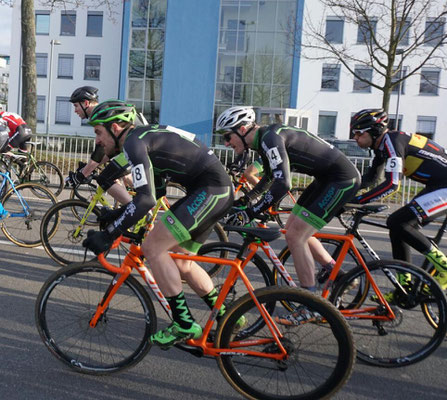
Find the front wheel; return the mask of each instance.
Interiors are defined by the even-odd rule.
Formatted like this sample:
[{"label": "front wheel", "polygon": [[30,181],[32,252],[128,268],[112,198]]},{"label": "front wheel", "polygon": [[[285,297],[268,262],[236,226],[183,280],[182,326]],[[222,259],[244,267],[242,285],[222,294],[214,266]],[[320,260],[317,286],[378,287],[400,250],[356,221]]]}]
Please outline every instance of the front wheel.
[{"label": "front wheel", "polygon": [[25,183],[11,188],[6,194],[2,200],[4,208],[9,212],[10,216],[1,222],[1,230],[9,240],[21,247],[35,247],[41,245],[40,230],[40,226],[44,215],[49,208],[56,204],[57,200],[48,189],[40,185],[32,183]]},{"label": "front wheel", "polygon": [[260,318],[260,312],[250,295],[243,296],[226,314],[218,329],[215,348],[225,350],[217,360],[220,370],[231,386],[247,398],[266,399],[300,399],[305,400],[327,398],[337,392],[350,377],[355,361],[355,351],[349,326],[336,308],[325,300],[302,289],[272,287],[255,290],[255,296],[261,305],[275,304],[273,318],[282,316],[290,312],[281,305],[285,303],[294,304],[295,308],[302,306],[315,315],[315,319],[292,325],[283,325],[276,323],[280,333],[280,341],[287,353],[286,357],[268,358],[274,355],[280,355],[280,348],[265,323],[262,328],[250,334],[245,330],[238,329],[238,321],[244,316],[248,325]]},{"label": "front wheel", "polygon": [[40,184],[48,188],[56,197],[62,192],[64,185],[64,179],[62,173],[58,167],[54,164],[50,162],[44,161],[38,161],[36,164],[31,166],[26,180],[32,182]]},{"label": "front wheel", "polygon": [[98,375],[121,371],[136,364],[144,357],[151,347],[148,341],[150,335],[156,332],[156,316],[153,304],[147,292],[135,278],[129,276],[114,295],[107,309],[94,328],[88,325],[96,310],[97,306],[115,283],[116,275],[105,269],[96,261],[82,264],[75,264],[54,273],[49,277],[39,292],[35,307],[35,320],[39,334],[46,347],[57,359],[78,372]]},{"label": "front wheel", "polygon": [[[363,268],[357,268],[351,271],[342,278],[333,290],[330,299],[342,312],[347,309],[352,309],[354,303],[358,315],[350,315],[349,320],[354,336],[358,357],[366,363],[383,367],[399,367],[413,364],[427,357],[443,343],[447,328],[447,300],[440,287],[429,274],[414,265],[396,260],[382,260],[366,264],[375,283],[388,302],[395,316],[389,316],[384,304],[380,302],[372,284],[366,286],[361,299],[359,296],[358,282],[370,282]],[[401,283],[405,293],[401,290],[397,282]],[[430,320],[426,317],[429,311]],[[344,313],[350,314],[348,310]]]}]

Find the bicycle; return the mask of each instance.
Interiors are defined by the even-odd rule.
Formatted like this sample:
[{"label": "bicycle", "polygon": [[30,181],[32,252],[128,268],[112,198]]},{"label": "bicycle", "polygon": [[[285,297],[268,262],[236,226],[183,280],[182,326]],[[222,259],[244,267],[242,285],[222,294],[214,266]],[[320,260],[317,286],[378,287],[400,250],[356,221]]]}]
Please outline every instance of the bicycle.
[{"label": "bicycle", "polygon": [[[86,252],[82,246],[82,242],[86,237],[87,231],[91,229],[99,229],[99,224],[97,220],[101,210],[97,207],[98,203],[105,207],[112,208],[104,196],[104,192],[102,188],[98,186],[95,193],[90,202],[77,199],[71,199],[65,200],[56,204],[47,211],[42,220],[40,232],[43,247],[49,256],[55,261],[63,266],[67,265],[72,262],[80,262],[85,260],[86,258],[91,259],[96,258],[92,252]],[[215,224],[214,231],[220,241],[228,241],[227,235],[219,224]],[[159,210],[166,210],[170,207],[167,199],[160,198],[162,203],[156,208],[157,212],[152,215],[152,222],[154,222]],[[120,253],[114,255],[120,257]]]},{"label": "bicycle", "polygon": [[[336,279],[338,273],[348,252],[359,258],[359,253],[350,235],[337,235],[318,233],[313,236],[322,239],[335,239],[344,245],[336,257],[336,264],[324,286],[320,287],[322,297],[332,302],[348,320],[353,331],[357,350],[357,356],[366,363],[378,366],[395,367],[410,365],[427,357],[441,345],[447,330],[447,299],[433,278],[418,267],[396,260],[386,260],[367,263],[360,257],[358,261],[359,266],[346,273],[341,279]],[[268,259],[272,262],[274,281],[276,285],[296,287],[294,264],[288,265],[289,253],[287,247],[283,249],[278,257],[270,244],[262,241],[255,246],[260,246]],[[238,252],[241,246],[236,243],[211,244],[207,249],[211,255],[214,251],[221,255],[224,251]],[[410,277],[407,285],[402,285],[396,278],[399,274],[408,273]],[[385,294],[392,292],[396,294],[395,301],[388,300]],[[241,228],[225,226],[226,230],[239,232]],[[254,246],[250,244],[248,258],[252,255]],[[216,264],[212,272],[216,274],[219,268]],[[284,305],[291,313],[295,308]],[[415,326],[421,330],[415,334]]]},{"label": "bicycle", "polygon": [[10,186],[10,188],[1,199],[4,209],[9,212],[9,217],[0,221],[0,228],[6,237],[15,244],[22,247],[35,247],[41,245],[40,234],[40,223],[43,215],[50,206],[54,205],[57,201],[53,194],[43,186],[33,183],[25,183],[16,186],[12,180],[8,172],[0,172],[1,183],[0,190],[1,193],[5,192],[5,187]]},{"label": "bicycle", "polygon": [[[334,306],[323,299],[297,288],[266,287],[255,290],[245,272],[243,250],[233,259],[228,259],[172,253],[172,258],[229,266],[230,271],[221,289],[215,305],[208,315],[201,338],[175,345],[180,349],[199,357],[215,357],[221,372],[232,387],[245,397],[252,399],[318,399],[332,395],[347,381],[353,369],[355,353],[349,326]],[[108,263],[103,254],[98,256],[99,262],[71,265],[52,274],[40,290],[35,307],[35,319],[40,336],[48,350],[61,362],[78,372],[89,374],[104,374],[123,370],[138,363],[150,351],[149,336],[156,331],[157,318],[152,300],[141,284],[131,275],[132,269],[136,269],[165,312],[170,315],[169,306],[150,272],[144,264],[139,241],[132,239],[129,251],[120,268]],[[282,311],[284,302],[304,306],[319,313],[322,319],[287,328],[277,324],[274,317]],[[214,331],[217,314],[237,281],[241,281],[247,292],[228,308]],[[249,238],[246,243],[272,240],[281,235],[276,231],[246,228],[245,232]],[[236,325],[241,316],[245,316],[246,324],[242,329]]]},{"label": "bicycle", "polygon": [[38,161],[33,154],[34,147],[41,143],[28,142],[26,143],[32,147],[31,151],[20,151],[20,150],[1,154],[0,161],[0,170],[10,172],[11,176],[16,183],[22,183],[31,182],[40,184],[51,190],[56,197],[62,192],[64,185],[64,181],[62,173],[56,165],[47,161]]}]

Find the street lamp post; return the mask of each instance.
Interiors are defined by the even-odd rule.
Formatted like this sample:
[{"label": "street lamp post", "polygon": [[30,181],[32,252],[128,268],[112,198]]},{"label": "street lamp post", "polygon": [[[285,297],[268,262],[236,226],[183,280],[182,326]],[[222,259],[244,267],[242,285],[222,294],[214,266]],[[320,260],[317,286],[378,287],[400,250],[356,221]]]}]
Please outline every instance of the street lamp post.
[{"label": "street lamp post", "polygon": [[61,45],[61,42],[57,40],[52,39],[50,42],[50,55],[49,62],[48,85],[47,102],[46,123],[46,129],[45,131],[47,139],[47,148],[49,145],[49,134],[50,112],[51,96],[52,78],[53,60],[53,56],[54,46],[57,45]]},{"label": "street lamp post", "polygon": [[398,93],[396,107],[395,126],[395,130],[399,130],[399,110],[400,98],[402,87],[402,80],[401,82],[402,74],[402,65],[404,50],[402,49],[397,49],[396,51],[396,55],[400,55],[401,57],[401,61],[400,63],[401,67],[399,71],[399,78],[398,78],[400,81],[398,87]]}]

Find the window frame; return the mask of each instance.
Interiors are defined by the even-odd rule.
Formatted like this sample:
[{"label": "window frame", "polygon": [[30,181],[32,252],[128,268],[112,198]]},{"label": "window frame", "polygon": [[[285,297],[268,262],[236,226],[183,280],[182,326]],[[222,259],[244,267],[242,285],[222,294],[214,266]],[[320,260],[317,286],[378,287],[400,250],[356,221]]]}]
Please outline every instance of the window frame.
[{"label": "window frame", "polygon": [[[420,76],[419,95],[428,96],[438,96],[439,94],[440,72],[442,71],[438,68],[422,68],[421,71]],[[430,80],[426,79],[424,73],[433,73],[437,74],[437,81],[435,85],[432,84]],[[433,85],[434,91],[422,91],[420,90],[424,87],[428,87]]]},{"label": "window frame", "polygon": [[[416,133],[420,134],[429,138],[432,139],[435,137],[437,124],[437,116],[423,116],[419,115],[417,116],[416,127]],[[424,132],[420,130],[420,123],[431,123],[435,126],[433,132]]]},{"label": "window frame", "polygon": [[[353,76],[353,92],[358,93],[371,93],[372,89],[372,85],[365,86],[365,88],[356,88],[356,84],[364,85],[368,85],[367,84],[363,82],[355,76]],[[354,72],[359,73],[356,71],[362,70],[371,72],[370,73],[370,80],[372,80],[373,69],[371,67],[367,67],[362,65],[360,66],[355,66]]]},{"label": "window frame", "polygon": [[[101,68],[101,55],[87,55],[87,53],[84,57],[84,80],[89,80],[98,81],[100,80]],[[87,61],[89,60],[99,60],[99,64],[97,69],[98,73],[98,76],[96,77],[91,77],[87,76]]]},{"label": "window frame", "polygon": [[[60,16],[60,36],[76,36],[76,28],[77,18],[76,11],[72,10],[68,10],[66,11],[62,10]],[[64,25],[63,20],[66,16],[69,24],[68,25],[73,27],[73,33],[69,32],[63,32],[63,29],[62,31]],[[74,17],[74,25],[72,22],[71,17]]]},{"label": "window frame", "polygon": [[[72,108],[69,97],[57,96],[56,95],[55,106],[55,114],[54,116],[55,124],[62,125],[71,125],[71,114]],[[68,108],[67,107],[68,113],[64,116],[68,116],[68,121],[66,120],[58,120],[58,114],[59,108],[61,103],[67,104]]]},{"label": "window frame", "polygon": [[[337,44],[341,44],[343,43],[344,31],[344,19],[339,17],[327,17],[326,19],[325,34],[325,39],[330,43]],[[328,39],[329,34],[328,33],[328,23],[330,23],[331,22],[337,22],[341,23],[341,30],[340,35],[339,33],[340,38],[330,40],[330,36]]]},{"label": "window frame", "polygon": [[[373,34],[375,35],[377,31],[377,24],[378,20],[376,19],[367,19],[369,20],[364,19],[364,20],[359,21],[357,32],[357,39],[356,43],[361,45],[365,45],[367,42],[371,40],[371,37],[365,38],[367,37],[362,38],[362,34],[361,27],[362,23],[366,24],[368,21],[373,24],[374,24]],[[367,33],[370,33],[370,29],[368,29]]]},{"label": "window frame", "polygon": [[[335,64],[323,63],[322,68],[321,85],[320,90],[325,91],[339,91],[340,78],[341,66],[340,64]],[[336,87],[323,87],[323,83],[326,81],[334,81]],[[334,76],[330,75],[325,78],[325,70],[327,71],[326,72],[330,70],[336,71],[335,78],[333,79],[329,79]]]},{"label": "window frame", "polygon": [[[48,76],[48,53],[36,53],[36,74],[37,78],[47,78]],[[38,62],[37,60],[39,59],[45,59],[45,74],[39,74]]]},{"label": "window frame", "polygon": [[[57,76],[58,79],[73,79],[74,71],[74,54],[70,54],[60,53],[58,56]],[[61,75],[61,64],[60,66],[61,59],[70,59],[72,60],[71,65],[71,76],[67,75]]]},{"label": "window frame", "polygon": [[[318,126],[317,131],[319,136],[323,138],[335,138],[336,126],[337,122],[338,112],[336,111],[326,111],[320,110],[318,116]],[[330,132],[329,135],[326,135],[326,132],[323,132],[319,129],[321,129],[321,117],[333,117],[333,132]]]},{"label": "window frame", "polygon": [[[104,25],[103,23],[104,19],[103,12],[101,11],[88,11],[87,15],[86,32],[86,36],[89,37],[103,37],[103,29]],[[92,17],[98,17],[100,16],[101,18],[101,27],[100,34],[98,35],[93,34],[89,34],[89,18]]]},{"label": "window frame", "polygon": [[[442,41],[443,38],[445,34],[445,18],[427,18],[425,24],[424,41],[424,45],[434,47],[438,45],[438,42]],[[427,37],[427,33],[439,35],[438,30],[441,27],[442,31],[438,37],[438,39],[432,39],[434,38],[428,39]],[[437,28],[433,29],[430,29],[430,25],[437,25]]]},{"label": "window frame", "polygon": [[[49,36],[51,20],[50,12],[46,10],[36,10],[35,13],[35,33],[36,35]],[[46,32],[39,32],[37,31],[38,25],[37,21],[38,17],[39,16],[48,16],[48,31]]]},{"label": "window frame", "polygon": [[[45,123],[46,113],[46,96],[44,95],[37,95],[36,112],[36,122],[41,123]],[[42,110],[43,115],[42,117],[44,118],[38,118],[41,117],[41,116],[39,112],[39,101],[41,105],[43,102],[43,107],[42,105],[40,106]]]}]

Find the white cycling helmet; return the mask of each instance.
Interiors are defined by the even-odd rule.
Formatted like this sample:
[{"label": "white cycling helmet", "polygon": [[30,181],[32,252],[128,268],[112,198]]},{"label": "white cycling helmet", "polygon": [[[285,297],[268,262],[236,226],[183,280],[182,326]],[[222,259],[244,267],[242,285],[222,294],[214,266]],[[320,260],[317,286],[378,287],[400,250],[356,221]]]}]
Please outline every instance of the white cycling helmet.
[{"label": "white cycling helmet", "polygon": [[247,124],[254,123],[256,117],[255,112],[252,107],[240,106],[236,106],[227,109],[217,118],[216,125],[216,131],[227,130],[237,127],[242,124]]}]

